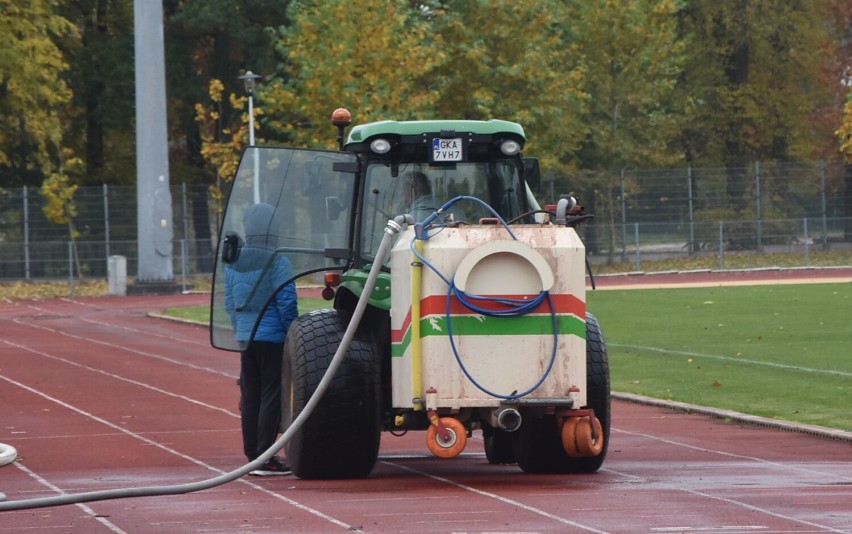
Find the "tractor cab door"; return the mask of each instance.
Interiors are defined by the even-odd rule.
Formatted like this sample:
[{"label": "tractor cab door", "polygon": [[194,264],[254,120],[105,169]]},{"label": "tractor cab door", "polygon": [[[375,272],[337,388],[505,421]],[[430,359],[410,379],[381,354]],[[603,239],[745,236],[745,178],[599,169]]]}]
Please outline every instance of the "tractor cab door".
[{"label": "tractor cab door", "polygon": [[266,310],[280,291],[292,291],[293,281],[322,283],[322,271],[345,268],[352,255],[353,201],[356,190],[357,157],[351,153],[271,147],[249,147],[244,150],[232,184],[220,229],[213,281],[210,324],[211,342],[215,348],[235,351],[244,349],[253,337]]}]

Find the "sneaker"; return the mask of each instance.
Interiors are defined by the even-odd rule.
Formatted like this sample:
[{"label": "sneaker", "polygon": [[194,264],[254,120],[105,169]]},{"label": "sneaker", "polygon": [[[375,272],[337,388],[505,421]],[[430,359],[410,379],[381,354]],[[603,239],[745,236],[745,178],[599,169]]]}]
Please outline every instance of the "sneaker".
[{"label": "sneaker", "polygon": [[255,476],[275,476],[288,475],[292,474],[292,470],[276,456],[272,458],[263,466],[250,472],[249,474]]}]

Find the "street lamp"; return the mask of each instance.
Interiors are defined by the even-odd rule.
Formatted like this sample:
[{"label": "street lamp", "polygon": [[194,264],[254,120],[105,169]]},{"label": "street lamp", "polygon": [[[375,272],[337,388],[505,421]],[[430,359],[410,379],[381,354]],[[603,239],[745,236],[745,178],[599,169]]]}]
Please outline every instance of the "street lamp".
[{"label": "street lamp", "polygon": [[[249,133],[249,147],[255,147],[254,118],[253,97],[256,81],[262,76],[255,74],[250,70],[237,78],[243,80],[245,89],[248,97]],[[253,188],[254,203],[260,203],[258,173],[259,175],[259,156],[256,150],[254,150],[254,165]]]}]

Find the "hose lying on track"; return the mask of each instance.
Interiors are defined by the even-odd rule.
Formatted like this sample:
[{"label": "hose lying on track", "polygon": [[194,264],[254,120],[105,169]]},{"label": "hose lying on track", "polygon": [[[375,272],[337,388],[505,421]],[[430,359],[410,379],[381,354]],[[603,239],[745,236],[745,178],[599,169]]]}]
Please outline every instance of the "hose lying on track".
[{"label": "hose lying on track", "polygon": [[[205,490],[230,482],[246,475],[253,470],[261,467],[276,454],[309,417],[328,388],[350,345],[374,287],[385,258],[392,244],[391,238],[401,230],[403,223],[413,224],[413,218],[409,215],[401,215],[388,221],[372,267],[365,282],[363,292],[356,306],[349,324],[343,336],[340,344],[316,390],[300,413],[285,432],[271,447],[255,460],[237,469],[210,479],[189,483],[165,486],[154,486],[106,490],[6,502],[0,502],[0,512],[5,511],[40,508],[112,499],[183,494]],[[0,501],[6,497],[0,493]]]},{"label": "hose lying on track", "polygon": [[9,445],[0,443],[0,466],[8,464],[15,460],[17,457],[17,450],[13,447]]}]

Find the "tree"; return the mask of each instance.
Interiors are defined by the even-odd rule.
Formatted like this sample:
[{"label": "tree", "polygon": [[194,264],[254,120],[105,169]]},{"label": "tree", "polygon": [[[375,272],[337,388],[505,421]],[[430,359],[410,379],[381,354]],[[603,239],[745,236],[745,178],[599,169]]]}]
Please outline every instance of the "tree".
[{"label": "tree", "polygon": [[435,104],[438,94],[431,73],[447,53],[439,47],[440,36],[429,35],[428,18],[421,10],[404,3],[375,0],[359,0],[344,3],[326,0],[292,3],[287,13],[292,25],[278,29],[275,48],[284,63],[283,68],[258,90],[258,103],[265,108],[263,124],[270,136],[298,146],[333,147],[335,138],[330,123],[331,112],[338,107],[348,107],[352,112],[356,122],[390,119],[400,120],[432,117],[436,113]]},{"label": "tree", "polygon": [[[248,145],[248,114],[241,113],[245,107],[246,97],[241,97],[231,93],[225,103],[224,94],[224,84],[216,78],[209,83],[209,103],[205,105],[201,103],[196,104],[195,108],[202,144],[202,155],[216,170],[216,184],[209,189],[217,202],[222,201],[221,182],[229,183],[235,175],[240,155],[244,147]],[[264,143],[263,138],[256,138],[256,144],[260,145]],[[254,107],[256,117],[261,114],[259,109]]]},{"label": "tree", "polygon": [[80,38],[64,44],[63,49],[69,61],[68,82],[74,94],[72,111],[69,115],[67,143],[83,156],[86,170],[79,178],[81,185],[106,183],[131,184],[135,182],[134,91],[133,2],[112,2],[108,0],[67,0],[62,3],[62,14],[78,27]]},{"label": "tree", "polygon": [[575,159],[574,154],[588,133],[582,119],[588,109],[589,95],[584,86],[586,70],[581,62],[576,25],[572,24],[574,11],[562,1],[519,0],[513,3],[473,0],[443,2],[429,24],[438,36],[431,45],[443,56],[428,80],[429,89],[438,93],[433,113],[440,116],[473,119],[501,118],[521,123],[530,140],[528,151],[539,155],[544,169],[568,168]]},{"label": "tree", "polygon": [[678,39],[676,24],[676,5],[673,1],[639,0],[608,0],[603,2],[576,2],[574,15],[580,40],[579,49],[585,74],[583,88],[590,96],[589,111],[583,118],[589,133],[577,157],[582,168],[613,172],[628,166],[669,164],[678,159],[677,154],[666,142],[678,133],[681,108],[671,99],[684,62],[685,42]]},{"label": "tree", "polygon": [[69,238],[72,245],[72,251],[78,278],[82,278],[82,272],[77,249],[77,240],[79,234],[74,225],[74,218],[78,215],[74,197],[79,185],[71,183],[68,173],[79,174],[83,166],[83,161],[79,158],[71,157],[70,152],[66,150],[65,154],[68,158],[56,171],[51,173],[42,183],[40,191],[46,202],[43,207],[43,212],[49,221],[67,226]]},{"label": "tree", "polygon": [[[815,136],[810,117],[829,96],[818,82],[823,63],[820,56],[826,42],[824,23],[818,2],[791,2],[784,0],[692,0],[682,16],[683,29],[693,41],[684,80],[684,91],[696,88],[693,132],[700,129],[708,133],[701,142],[691,139],[684,142],[690,158],[722,164],[728,169],[728,197],[734,212],[740,213],[749,208],[749,182],[744,169],[754,161],[765,160],[783,161],[814,157],[828,139]],[[786,187],[782,180],[777,186]]]},{"label": "tree", "polygon": [[[589,95],[588,112],[581,117],[587,134],[573,158],[581,170],[571,181],[590,213],[609,214],[610,229],[614,228],[620,194],[618,177],[624,168],[671,164],[679,160],[678,150],[668,143],[679,131],[683,109],[681,102],[673,98],[684,60],[685,42],[678,36],[676,23],[677,5],[672,1],[640,0],[608,0],[599,2],[574,2],[570,19],[574,21],[578,52],[584,74],[582,90]],[[610,262],[614,261],[615,233],[611,230],[606,237],[609,241]],[[602,239],[590,239],[592,251]],[[628,184],[628,190],[639,188],[643,184]]]},{"label": "tree", "polygon": [[183,182],[209,181],[213,174],[204,162],[203,145],[210,142],[200,129],[202,123],[198,122],[196,104],[207,101],[206,89],[215,81],[226,94],[242,94],[242,83],[236,78],[247,69],[267,76],[275,71],[277,63],[273,48],[273,34],[270,30],[287,24],[286,14],[288,2],[279,0],[167,0],[165,4],[167,49],[167,72],[169,91],[169,108],[171,131],[174,136],[172,164]]},{"label": "tree", "polygon": [[75,29],[68,20],[56,14],[55,9],[58,2],[53,0],[0,0],[0,176],[5,184],[40,183],[41,177],[53,171],[59,163],[64,130],[63,123],[72,94],[63,78],[68,66],[56,42],[76,38]]},{"label": "tree", "polygon": [[827,184],[832,188],[843,191],[844,235],[846,241],[852,240],[852,88],[852,61],[848,58],[852,57],[852,4],[842,0],[833,0],[826,3],[826,20],[832,40],[832,46],[826,55],[824,77],[828,85],[835,88],[835,93],[846,97],[834,99],[838,104],[846,101],[843,110],[839,115],[832,106],[825,107],[819,117],[821,124],[836,125],[835,119],[838,115],[842,117],[840,127],[836,129],[835,134],[839,139],[839,151],[847,164],[843,183]]}]

